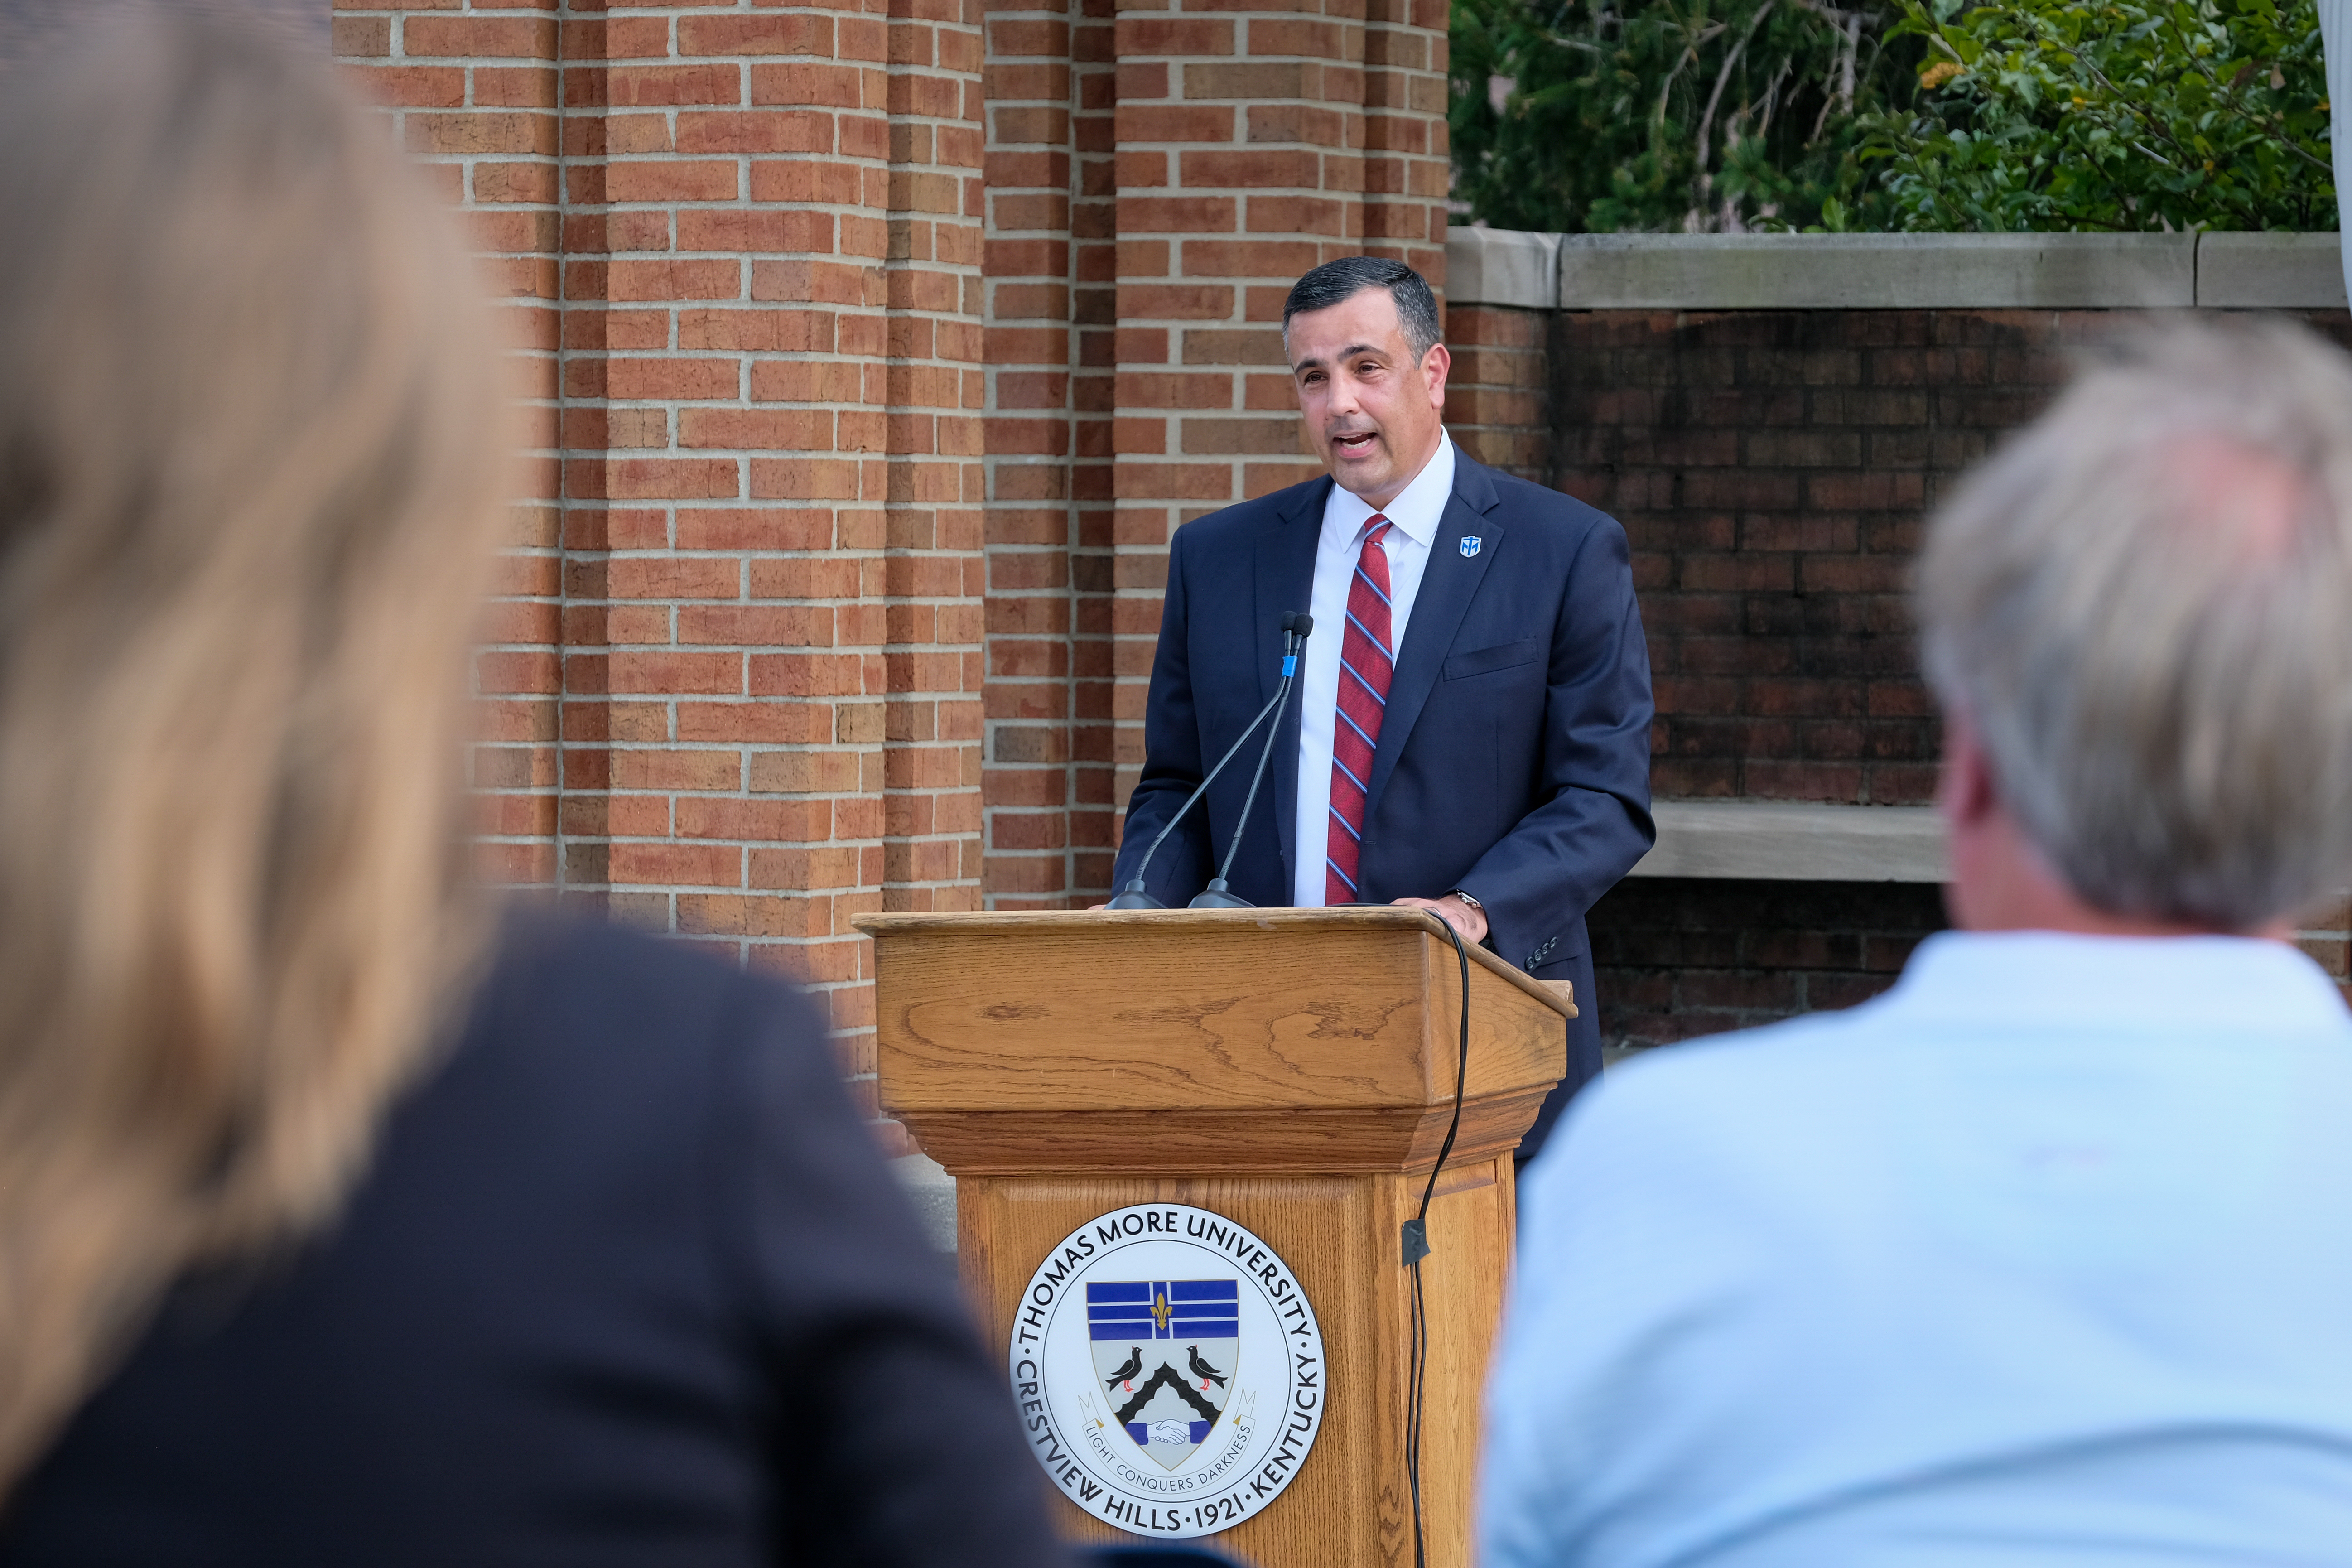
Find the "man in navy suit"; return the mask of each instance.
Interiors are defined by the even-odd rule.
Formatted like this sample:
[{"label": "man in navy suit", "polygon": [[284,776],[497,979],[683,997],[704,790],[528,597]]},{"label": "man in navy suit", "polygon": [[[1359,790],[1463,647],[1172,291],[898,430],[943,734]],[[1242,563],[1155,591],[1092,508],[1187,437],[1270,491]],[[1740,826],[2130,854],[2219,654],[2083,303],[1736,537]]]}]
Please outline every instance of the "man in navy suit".
[{"label": "man in navy suit", "polygon": [[[1456,449],[1440,422],[1450,362],[1429,285],[1402,262],[1356,256],[1320,266],[1297,281],[1286,302],[1283,336],[1308,435],[1330,475],[1189,522],[1171,540],[1165,605],[1146,714],[1146,765],[1130,800],[1115,878],[1124,886],[1188,795],[1276,693],[1286,611],[1307,609],[1314,619],[1296,691],[1228,880],[1232,893],[1259,907],[1386,901],[1425,908],[1539,979],[1572,981],[1580,1016],[1570,1025],[1568,1078],[1545,1104],[1519,1152],[1531,1155],[1570,1094],[1601,1068],[1586,911],[1654,842],[1647,784],[1653,694],[1623,531],[1612,519],[1570,498],[1483,467]],[[1228,767],[1150,860],[1146,889],[1161,902],[1181,907],[1213,878],[1241,823],[1251,768]]]}]

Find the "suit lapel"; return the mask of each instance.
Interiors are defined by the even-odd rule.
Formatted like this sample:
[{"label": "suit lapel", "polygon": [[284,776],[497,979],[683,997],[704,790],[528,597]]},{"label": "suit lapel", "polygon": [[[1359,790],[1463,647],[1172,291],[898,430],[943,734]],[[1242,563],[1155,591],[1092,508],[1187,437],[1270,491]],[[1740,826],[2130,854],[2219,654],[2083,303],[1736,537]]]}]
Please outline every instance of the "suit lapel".
[{"label": "suit lapel", "polygon": [[[1322,519],[1331,480],[1300,486],[1297,499],[1256,537],[1254,565],[1254,606],[1259,708],[1271,700],[1279,679],[1283,640],[1280,623],[1284,612],[1309,609]],[[1286,903],[1295,865],[1297,763],[1300,728],[1300,688],[1296,683],[1282,716],[1272,758],[1268,760],[1285,878]],[[1326,635],[1327,628],[1318,627],[1315,636]]]},{"label": "suit lapel", "polygon": [[[1433,691],[1444,660],[1454,646],[1468,607],[1502,541],[1505,528],[1493,511],[1498,500],[1486,469],[1457,450],[1454,481],[1405,628],[1385,710],[1367,794],[1366,824],[1375,820],[1382,794],[1419,715]],[[1478,533],[1482,542],[1476,554],[1465,557],[1460,547],[1464,536]]]}]

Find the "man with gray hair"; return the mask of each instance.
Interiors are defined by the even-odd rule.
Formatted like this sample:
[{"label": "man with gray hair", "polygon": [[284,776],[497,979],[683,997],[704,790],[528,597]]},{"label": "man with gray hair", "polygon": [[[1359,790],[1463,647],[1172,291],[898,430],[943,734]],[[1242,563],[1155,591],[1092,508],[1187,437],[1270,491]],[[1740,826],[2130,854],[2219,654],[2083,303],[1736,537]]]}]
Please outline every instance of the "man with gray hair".
[{"label": "man with gray hair", "polygon": [[1481,1528],[1486,1568],[1987,1563],[2324,1563],[2352,1557],[2352,1015],[2326,973],[2288,942],[2295,911],[2347,885],[2352,848],[2352,363],[2298,328],[2161,333],[2087,371],[2044,418],[2012,440],[1931,524],[1917,589],[1926,665],[1946,711],[1942,790],[1955,931],[1922,944],[1895,990],[1868,1005],[1643,1058],[1580,1101],[1529,1176],[1519,1273],[1490,1388]]}]

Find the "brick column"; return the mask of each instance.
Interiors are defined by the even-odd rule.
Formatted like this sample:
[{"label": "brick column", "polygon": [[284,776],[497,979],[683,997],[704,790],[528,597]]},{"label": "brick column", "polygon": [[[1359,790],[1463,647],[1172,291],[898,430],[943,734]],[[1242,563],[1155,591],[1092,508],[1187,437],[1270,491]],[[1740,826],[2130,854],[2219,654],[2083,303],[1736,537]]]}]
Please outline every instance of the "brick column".
[{"label": "brick column", "polygon": [[1116,837],[1108,764],[1109,353],[1112,313],[1112,27],[1108,0],[1003,0],[988,12],[987,275],[989,542],[988,829],[987,892],[995,907],[1055,907],[1108,880],[1108,848]]},{"label": "brick column", "polygon": [[1298,271],[1370,243],[1434,268],[1443,237],[1442,14],[1414,17],[1408,0],[1335,0],[1328,10],[1254,12],[1177,0],[1116,16],[1108,0],[994,0],[984,27],[980,0],[605,5],[602,0],[349,0],[337,37],[475,224],[536,361],[541,461],[482,676],[492,739],[476,758],[493,869],[816,983],[855,1071],[865,1070],[871,1010],[864,949],[846,923],[860,910],[1079,902],[1104,890],[1133,763],[1170,531],[1188,517],[1309,475],[1272,324]]},{"label": "brick column", "polygon": [[[564,888],[639,924],[724,943],[833,988],[857,981],[856,945],[842,923],[880,881],[881,616],[862,613],[881,575],[880,379],[858,362],[882,354],[883,28],[879,20],[815,9],[729,15],[648,7],[565,22],[567,530]],[[856,1030],[864,1010],[854,996],[835,998],[836,1028]]]},{"label": "brick column", "polygon": [[1365,95],[1364,250],[1396,257],[1417,268],[1441,293],[1444,286],[1445,200],[1451,182],[1446,121],[1449,8],[1444,0],[1367,0]]},{"label": "brick column", "polygon": [[980,904],[983,552],[981,289],[982,232],[982,45],[979,0],[889,0],[889,153],[885,392],[887,399],[883,907],[893,910],[974,909]]},{"label": "brick column", "polygon": [[630,616],[607,615],[611,702],[604,729],[594,725],[595,655],[581,655],[583,786],[632,795],[627,823],[608,805],[607,895],[633,919],[730,945],[819,987],[861,1087],[872,1070],[870,968],[849,919],[868,909],[970,905],[977,900],[979,616],[977,471],[976,301],[966,298],[977,258],[977,33],[958,10],[897,5],[887,17],[854,6],[617,16],[604,25],[608,124],[601,159],[582,171],[641,245],[662,253],[583,269],[575,299],[644,327],[626,350],[604,335],[605,406],[630,403],[646,454],[584,453],[574,499],[605,505],[606,595]]},{"label": "brick column", "polygon": [[961,0],[896,0],[887,5],[604,5],[573,0],[510,7],[440,2],[346,11],[336,31],[415,148],[437,160],[506,288],[541,305],[525,321],[542,366],[544,470],[532,481],[549,503],[530,511],[483,678],[498,742],[478,756],[497,870],[811,981],[830,1007],[847,1068],[871,1093],[871,972],[849,919],[871,908],[971,907],[979,899],[981,616],[979,26]]},{"label": "brick column", "polygon": [[1234,10],[1208,0],[1173,0],[1122,11],[1118,19],[1118,296],[1116,647],[1117,798],[1123,802],[1141,761],[1141,720],[1164,581],[1166,542],[1175,526],[1204,512],[1310,478],[1321,470],[1304,451],[1276,330],[1285,294],[1299,274],[1324,260],[1365,250],[1406,257],[1443,287],[1444,9],[1431,3],[1417,17],[1405,0],[1337,0],[1298,10]]},{"label": "brick column", "polygon": [[385,106],[403,145],[421,161],[450,203],[460,207],[489,285],[507,302],[502,325],[522,370],[530,452],[484,647],[476,662],[480,735],[468,767],[478,806],[478,858],[486,875],[499,881],[547,885],[555,880],[560,565],[556,446],[560,222],[557,30],[547,4],[478,5],[462,11],[426,0],[339,5],[332,21],[333,49],[365,90]]}]

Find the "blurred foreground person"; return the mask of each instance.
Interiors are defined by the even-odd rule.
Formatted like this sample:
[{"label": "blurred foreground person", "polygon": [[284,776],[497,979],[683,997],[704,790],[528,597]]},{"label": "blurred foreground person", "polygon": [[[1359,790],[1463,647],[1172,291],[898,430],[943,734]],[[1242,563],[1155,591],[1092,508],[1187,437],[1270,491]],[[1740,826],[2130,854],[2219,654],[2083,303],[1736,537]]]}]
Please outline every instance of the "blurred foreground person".
[{"label": "blurred foreground person", "polygon": [[0,96],[0,1561],[11,1564],[1036,1564],[1055,1555],[1007,1396],[840,1088],[818,1024],[790,994],[698,954],[594,927],[486,918],[458,876],[457,766],[468,637],[499,514],[498,366],[446,221],[366,111],[341,100],[327,73],[230,35],[152,17]]},{"label": "blurred foreground person", "polygon": [[1492,1380],[1482,1522],[1485,1568],[2039,1563],[2310,1565],[2352,1559],[2352,1016],[2329,976],[2285,941],[2294,912],[2346,884],[2352,859],[2352,364],[2298,329],[2274,324],[2239,332],[2178,330],[2084,374],[2045,417],[2011,442],[1931,525],[1918,587],[1925,659],[1947,721],[1943,790],[1956,931],[1923,943],[1889,994],[1858,1008],[1643,1057],[1580,1103],[1532,1177],[1517,1285]]}]

